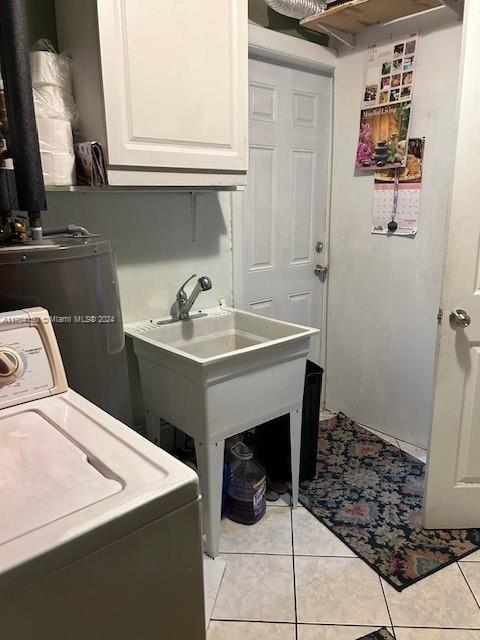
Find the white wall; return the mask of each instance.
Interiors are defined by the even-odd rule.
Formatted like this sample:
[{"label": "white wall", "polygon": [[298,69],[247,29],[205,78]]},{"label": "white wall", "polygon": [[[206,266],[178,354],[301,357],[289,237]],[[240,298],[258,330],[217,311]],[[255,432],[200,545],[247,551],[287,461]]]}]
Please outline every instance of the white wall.
[{"label": "white wall", "polygon": [[[352,418],[417,445],[427,446],[430,432],[435,344],[448,203],[451,186],[455,144],[457,83],[461,36],[461,25],[452,22],[447,26],[423,27],[420,35],[411,127],[411,136],[426,136],[426,150],[419,230],[416,239],[371,235],[373,176],[354,174],[354,159],[358,132],[365,45],[342,55],[336,81],[336,92],[328,321],[326,402],[329,408],[340,409]],[[363,45],[383,42],[374,31],[363,39]],[[412,30],[397,26],[392,39],[406,35]]]},{"label": "white wall", "polygon": [[134,192],[92,194],[70,193],[48,193],[48,210],[44,219],[44,227],[72,223],[84,225],[92,232],[107,235],[115,241],[120,291],[124,322],[169,314],[178,287],[194,272],[212,277],[213,290],[201,294],[197,305],[213,307],[221,296],[230,304],[232,297],[231,234],[231,197],[229,193],[202,193],[197,196],[196,226],[192,220],[189,193]]},{"label": "white wall", "polygon": [[[97,194],[65,193],[48,193],[48,210],[44,218],[44,227],[75,223],[86,227],[92,232],[108,236],[114,240],[122,308],[124,322],[169,315],[178,287],[194,272],[212,277],[213,289],[199,296],[196,307],[217,305],[220,297],[232,304],[231,194],[226,192],[197,194],[196,225],[192,218],[189,193],[142,192],[136,191]],[[130,382],[131,426],[140,426],[145,418],[137,362],[130,345],[127,340],[127,357]]]}]

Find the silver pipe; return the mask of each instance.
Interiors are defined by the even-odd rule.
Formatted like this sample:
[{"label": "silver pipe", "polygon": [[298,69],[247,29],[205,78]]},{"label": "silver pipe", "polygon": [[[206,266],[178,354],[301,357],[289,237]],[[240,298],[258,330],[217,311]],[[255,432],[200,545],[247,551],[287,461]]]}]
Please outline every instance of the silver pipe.
[{"label": "silver pipe", "polygon": [[88,236],[93,235],[85,228],[77,225],[71,224],[70,225],[57,227],[47,228],[43,230],[44,235],[53,235],[66,234],[75,235]]}]

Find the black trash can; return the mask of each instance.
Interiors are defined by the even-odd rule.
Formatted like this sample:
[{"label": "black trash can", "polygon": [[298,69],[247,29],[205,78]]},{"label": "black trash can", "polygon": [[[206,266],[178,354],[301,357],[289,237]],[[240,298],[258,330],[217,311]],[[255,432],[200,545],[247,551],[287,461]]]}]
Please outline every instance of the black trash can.
[{"label": "black trash can", "polygon": [[[301,443],[300,476],[300,482],[309,481],[315,477],[316,469],[317,449],[320,403],[323,369],[311,361],[307,360],[303,401]],[[289,413],[256,427],[255,432],[255,440],[256,456],[265,468],[268,478],[273,481],[285,482],[291,480],[290,445],[290,422]]]}]

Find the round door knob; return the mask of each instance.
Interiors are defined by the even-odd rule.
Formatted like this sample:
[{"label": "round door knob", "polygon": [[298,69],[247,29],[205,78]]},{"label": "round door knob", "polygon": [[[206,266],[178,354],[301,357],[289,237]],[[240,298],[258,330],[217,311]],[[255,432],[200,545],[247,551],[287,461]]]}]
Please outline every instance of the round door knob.
[{"label": "round door knob", "polygon": [[23,374],[23,362],[21,356],[14,350],[7,347],[0,347],[0,387],[11,383],[18,379]]},{"label": "round door knob", "polygon": [[461,309],[456,310],[452,311],[449,317],[450,323],[452,327],[457,328],[467,328],[471,323],[471,318],[469,314],[465,310]]}]

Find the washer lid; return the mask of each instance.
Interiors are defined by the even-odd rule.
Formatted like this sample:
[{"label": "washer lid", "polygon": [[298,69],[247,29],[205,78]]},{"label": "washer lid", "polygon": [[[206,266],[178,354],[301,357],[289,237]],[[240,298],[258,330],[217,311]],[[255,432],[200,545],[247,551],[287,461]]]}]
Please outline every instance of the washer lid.
[{"label": "washer lid", "polygon": [[100,470],[86,454],[63,433],[37,411],[27,410],[0,419],[0,500],[2,525],[0,529],[0,545],[74,512],[122,491],[122,483],[105,469]]}]

